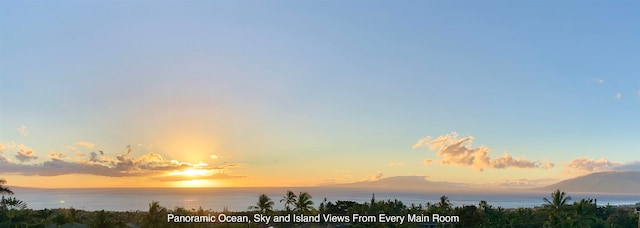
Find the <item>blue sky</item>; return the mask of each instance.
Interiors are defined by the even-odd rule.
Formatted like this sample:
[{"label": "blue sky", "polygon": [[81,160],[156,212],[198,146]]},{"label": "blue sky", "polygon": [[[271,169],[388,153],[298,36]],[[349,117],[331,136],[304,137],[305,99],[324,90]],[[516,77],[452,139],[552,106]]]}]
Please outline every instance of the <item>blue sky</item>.
[{"label": "blue sky", "polygon": [[[270,181],[278,185],[309,185],[325,182],[359,181],[370,176],[423,175],[450,181],[496,182],[505,179],[567,178],[566,163],[585,156],[597,166],[602,157],[611,165],[637,162],[640,121],[640,17],[637,13],[640,3],[631,1],[297,1],[90,1],[3,1],[0,7],[0,143],[5,147],[2,155],[18,168],[34,168],[60,153],[67,163],[86,162],[90,153],[102,150],[113,158],[132,145],[135,157],[152,152],[168,159],[196,164],[203,161],[212,167],[234,164],[226,173],[239,176],[249,184],[274,179],[282,173],[299,172],[291,181]],[[556,165],[551,170],[508,168],[477,171],[463,165],[442,165],[443,158],[427,148],[411,148],[420,138],[443,136],[453,132],[474,137],[472,148],[483,146],[491,149],[493,159],[507,152],[514,157]],[[39,158],[16,161],[21,145]],[[9,175],[28,175],[8,170]],[[88,148],[78,141],[94,144]],[[28,133],[20,135],[22,125]],[[423,165],[426,158],[435,162]]]}]

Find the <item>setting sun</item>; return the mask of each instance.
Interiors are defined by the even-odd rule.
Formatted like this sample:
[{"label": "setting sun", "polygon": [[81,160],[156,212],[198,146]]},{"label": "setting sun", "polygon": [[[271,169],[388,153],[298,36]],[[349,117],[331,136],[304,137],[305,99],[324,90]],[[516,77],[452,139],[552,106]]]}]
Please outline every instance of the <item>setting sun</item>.
[{"label": "setting sun", "polygon": [[214,172],[210,170],[197,169],[193,169],[189,168],[181,171],[174,171],[169,174],[170,175],[179,175],[191,177],[200,176],[210,176]]}]

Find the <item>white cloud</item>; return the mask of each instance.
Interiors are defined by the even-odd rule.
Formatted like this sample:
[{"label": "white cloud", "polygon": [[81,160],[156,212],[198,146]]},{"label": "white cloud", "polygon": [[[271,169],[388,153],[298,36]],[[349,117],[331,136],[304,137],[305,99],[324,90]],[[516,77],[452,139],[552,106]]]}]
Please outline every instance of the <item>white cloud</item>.
[{"label": "white cloud", "polygon": [[24,125],[20,126],[22,127],[17,128],[17,129],[20,134],[20,135],[25,137],[29,135],[27,134],[30,133],[26,130],[26,126]]},{"label": "white cloud", "polygon": [[210,158],[213,159],[218,159],[218,156],[216,155],[210,155]]},{"label": "white cloud", "polygon": [[596,160],[586,157],[581,157],[570,161],[565,164],[567,171],[571,173],[576,172],[580,173],[591,172],[606,171],[610,170],[614,167],[622,164],[623,163],[609,161],[605,158],[603,158]]},{"label": "white cloud", "polygon": [[93,149],[95,145],[94,143],[83,141],[79,141],[75,143],[75,145],[85,147],[89,149]]},{"label": "white cloud", "polygon": [[[413,148],[426,147],[432,150],[437,150],[437,156],[441,158],[440,164],[445,165],[455,165],[468,167],[472,167],[478,171],[482,171],[487,168],[501,169],[510,168],[543,168],[551,164],[544,165],[539,162],[530,161],[523,158],[515,158],[505,152],[502,157],[492,158],[489,155],[493,152],[488,148],[484,146],[472,147],[474,137],[470,136],[460,138],[457,132],[453,132],[449,134],[440,136],[434,139],[430,136],[420,139],[417,143],[413,145]],[[424,163],[427,164],[432,161],[425,160]]]},{"label": "white cloud", "polygon": [[620,93],[616,93],[615,97],[616,99],[620,99],[622,96],[622,94]]}]

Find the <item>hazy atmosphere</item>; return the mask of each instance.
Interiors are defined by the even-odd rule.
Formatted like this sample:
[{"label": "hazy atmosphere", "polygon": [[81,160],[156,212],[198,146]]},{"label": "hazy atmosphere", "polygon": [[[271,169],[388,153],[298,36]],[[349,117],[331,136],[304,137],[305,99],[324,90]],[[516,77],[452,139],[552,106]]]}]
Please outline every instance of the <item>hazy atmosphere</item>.
[{"label": "hazy atmosphere", "polygon": [[600,171],[640,171],[640,16],[640,2],[580,1],[464,1],[325,1],[0,1],[0,177],[10,186],[52,188],[121,187],[203,187],[312,186],[374,181],[397,176],[419,176],[430,181],[501,187],[533,188]]}]

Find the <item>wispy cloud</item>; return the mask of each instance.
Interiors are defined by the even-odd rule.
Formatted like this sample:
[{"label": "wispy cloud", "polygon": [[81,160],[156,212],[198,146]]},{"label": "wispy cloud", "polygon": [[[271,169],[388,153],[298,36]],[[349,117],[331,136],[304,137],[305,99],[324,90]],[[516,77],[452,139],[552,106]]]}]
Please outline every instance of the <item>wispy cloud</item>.
[{"label": "wispy cloud", "polygon": [[546,169],[544,170],[549,169],[556,167],[555,166],[555,164],[550,162],[546,162],[539,168]]},{"label": "wispy cloud", "polygon": [[511,168],[543,168],[553,166],[553,164],[542,164],[536,161],[530,161],[523,158],[515,158],[505,152],[502,157],[493,158],[489,155],[493,152],[488,148],[484,146],[474,147],[472,145],[474,137],[470,136],[466,137],[460,137],[456,131],[451,133],[434,138],[429,136],[419,140],[412,148],[428,147],[431,150],[437,150],[437,156],[441,158],[440,164],[445,165],[455,165],[468,167],[472,167],[478,171],[482,171],[488,168],[500,169]]},{"label": "wispy cloud", "polygon": [[[219,165],[209,165],[205,163],[194,164],[172,160],[165,160],[161,155],[150,152],[138,157],[130,157],[132,152],[129,147],[127,151],[114,157],[108,156],[102,151],[92,152],[88,158],[82,159],[83,157],[74,161],[66,155],[62,153],[52,153],[48,155],[50,160],[35,164],[22,164],[16,163],[3,156],[0,155],[0,173],[7,174],[14,174],[30,176],[56,176],[68,174],[87,174],[100,176],[119,177],[136,176],[143,177],[147,177],[158,180],[167,180],[216,179],[237,178],[242,176],[238,176],[227,174],[233,170],[244,166],[240,164],[232,164],[226,163]],[[21,144],[16,158],[22,162],[33,160],[37,158],[31,149]]]},{"label": "wispy cloud", "polygon": [[75,145],[84,147],[89,149],[93,149],[95,145],[94,143],[83,141],[79,141],[75,143]]},{"label": "wispy cloud", "polygon": [[423,159],[423,164],[426,165],[430,165],[431,164],[433,160],[431,159],[425,159],[424,161]]},{"label": "wispy cloud", "polygon": [[566,171],[570,173],[580,173],[591,172],[606,171],[611,170],[615,167],[620,165],[623,163],[609,161],[605,157],[598,160],[586,157],[581,157],[570,161],[565,164]]},{"label": "wispy cloud", "polygon": [[17,129],[20,134],[20,135],[25,137],[28,136],[29,133],[26,128],[28,128],[24,125],[20,126],[22,127],[17,128]]},{"label": "wispy cloud", "polygon": [[32,149],[21,144],[18,146],[18,150],[16,156],[15,154],[15,158],[19,160],[21,162],[26,162],[37,159],[38,157],[34,155],[33,149]]},{"label": "wispy cloud", "polygon": [[616,93],[615,98],[617,99],[621,99],[622,98],[622,94],[620,93]]},{"label": "wispy cloud", "polygon": [[522,178],[520,179],[506,179],[498,182],[494,182],[487,184],[487,186],[498,187],[522,188],[527,188],[540,187],[548,185],[555,183],[559,181],[559,179],[552,178],[540,179],[530,179]]},{"label": "wispy cloud", "polygon": [[1,143],[0,144],[0,153],[4,151],[5,150],[5,146]]},{"label": "wispy cloud", "polygon": [[602,84],[605,82],[603,79],[594,79],[593,81],[597,83]]},{"label": "wispy cloud", "polygon": [[377,173],[372,175],[364,179],[363,181],[375,181],[379,180],[383,178],[384,174],[380,172]]},{"label": "wispy cloud", "polygon": [[634,161],[622,164],[612,167],[612,170],[621,171],[633,171],[640,172],[640,160],[636,160],[638,161]]}]

